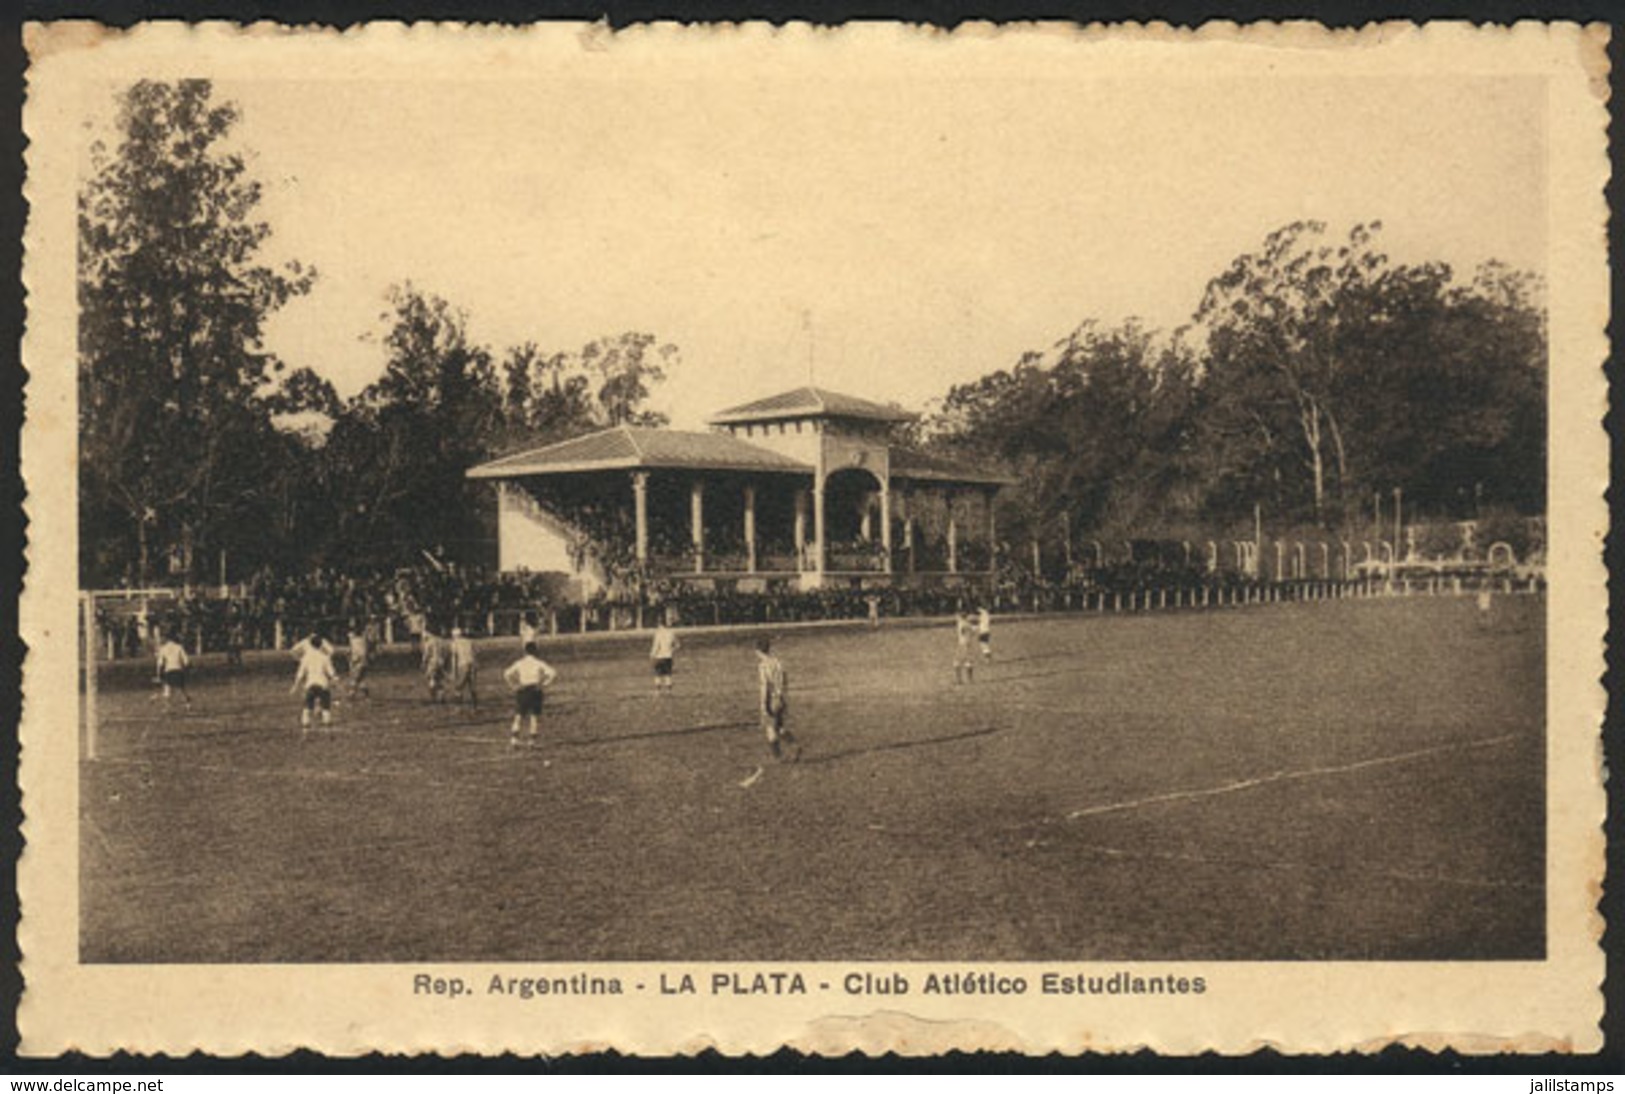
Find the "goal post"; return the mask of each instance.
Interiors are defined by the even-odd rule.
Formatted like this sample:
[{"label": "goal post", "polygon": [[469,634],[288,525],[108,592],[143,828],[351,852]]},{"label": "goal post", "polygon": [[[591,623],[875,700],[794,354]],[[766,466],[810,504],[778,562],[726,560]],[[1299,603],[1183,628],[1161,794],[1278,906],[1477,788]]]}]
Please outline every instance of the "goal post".
[{"label": "goal post", "polygon": [[98,632],[95,593],[87,591],[81,594],[83,622],[84,719],[85,735],[83,756],[88,760],[96,760],[98,753],[98,706],[97,689],[99,636]]}]

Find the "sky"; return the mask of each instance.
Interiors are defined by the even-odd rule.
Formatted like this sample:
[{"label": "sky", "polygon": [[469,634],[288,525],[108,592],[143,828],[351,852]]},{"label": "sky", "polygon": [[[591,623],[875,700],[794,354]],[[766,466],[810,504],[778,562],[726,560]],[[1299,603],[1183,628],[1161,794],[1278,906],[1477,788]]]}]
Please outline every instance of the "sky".
[{"label": "sky", "polygon": [[1086,319],[1175,327],[1190,318],[1206,282],[1280,225],[1311,217],[1342,233],[1358,221],[1382,219],[1387,250],[1400,260],[1445,260],[1464,273],[1489,257],[1541,271],[1546,247],[1544,88],[1536,79],[1405,76],[1090,77],[884,74],[822,79],[816,72],[653,79],[625,66],[610,79],[527,78],[427,80],[216,80],[217,94],[241,106],[238,140],[267,189],[261,212],[274,230],[267,257],[296,258],[319,269],[316,287],[272,318],[267,343],[292,366],[312,366],[348,396],[379,375],[386,288],[406,280],[467,310],[472,335],[497,351],[528,340],[552,352],[627,330],[645,330],[681,348],[681,361],[654,402],[680,427],[699,428],[708,412],[807,382],[920,410],[955,384],[1013,364],[1025,350],[1045,349]]}]

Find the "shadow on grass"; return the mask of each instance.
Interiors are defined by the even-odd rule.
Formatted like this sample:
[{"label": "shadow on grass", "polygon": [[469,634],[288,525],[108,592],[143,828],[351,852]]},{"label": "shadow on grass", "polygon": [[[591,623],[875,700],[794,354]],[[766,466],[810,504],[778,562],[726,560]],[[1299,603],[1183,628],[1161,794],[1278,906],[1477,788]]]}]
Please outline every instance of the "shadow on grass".
[{"label": "shadow on grass", "polygon": [[998,727],[990,726],[965,732],[935,737],[914,739],[877,744],[869,747],[850,749],[807,757],[799,761],[803,765],[825,764],[868,755],[946,744],[989,736],[998,732]]},{"label": "shadow on grass", "polygon": [[560,746],[577,747],[590,747],[634,741],[690,736],[716,732],[756,728],[755,721],[709,723],[695,726],[607,736],[564,738],[559,738],[555,743]]}]

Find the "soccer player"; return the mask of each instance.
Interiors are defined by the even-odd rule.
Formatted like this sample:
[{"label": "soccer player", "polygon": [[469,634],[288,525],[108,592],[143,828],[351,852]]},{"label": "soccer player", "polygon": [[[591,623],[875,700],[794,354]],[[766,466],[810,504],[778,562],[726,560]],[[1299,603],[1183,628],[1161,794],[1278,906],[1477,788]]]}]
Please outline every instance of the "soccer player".
[{"label": "soccer player", "polygon": [[776,761],[785,758],[784,746],[788,745],[791,749],[789,756],[792,761],[799,760],[801,751],[793,735],[786,727],[787,705],[787,675],[781,661],[771,651],[771,640],[763,635],[756,642],[761,721],[771,754]]},{"label": "soccer player", "polygon": [[474,711],[478,711],[478,700],[476,686],[477,667],[474,647],[471,639],[458,627],[451,630],[450,654],[451,664],[452,693],[461,703],[465,689]]},{"label": "soccer player", "polygon": [[521,647],[537,642],[541,635],[541,629],[535,611],[526,611],[521,618],[519,625],[519,635]]},{"label": "soccer player", "polygon": [[246,629],[242,618],[234,610],[228,625],[226,635],[226,661],[228,666],[240,668],[243,664],[243,650],[246,643]]},{"label": "soccer player", "polygon": [[663,616],[654,633],[650,654],[653,668],[655,686],[657,693],[669,694],[672,689],[674,658],[681,642],[670,624],[669,616]]},{"label": "soccer player", "polygon": [[435,633],[432,627],[425,623],[422,632],[422,668],[431,702],[439,703],[444,701],[444,685],[450,662],[450,652],[448,644]]},{"label": "soccer player", "polygon": [[956,615],[955,631],[957,643],[954,664],[956,686],[973,682],[974,670],[973,640],[975,633],[975,626],[962,609]]},{"label": "soccer player", "polygon": [[319,708],[321,724],[324,730],[331,725],[332,689],[339,676],[332,660],[332,648],[319,633],[314,632],[297,647],[302,650],[297,671],[290,693],[297,694],[303,689],[303,699],[300,721],[302,738],[309,734],[313,712]]},{"label": "soccer player", "polygon": [[1476,602],[1478,613],[1478,624],[1481,629],[1487,628],[1491,625],[1493,610],[1493,596],[1491,587],[1486,581],[1477,592]]},{"label": "soccer player", "polygon": [[984,603],[978,609],[976,624],[977,638],[980,649],[981,657],[984,662],[991,662],[993,655],[991,645],[991,612]]},{"label": "soccer player", "polygon": [[350,670],[348,684],[348,694],[353,699],[358,695],[371,697],[366,680],[369,668],[372,643],[371,638],[371,625],[358,620],[351,624],[348,635]]},{"label": "soccer player", "polygon": [[510,747],[518,747],[522,720],[529,716],[529,745],[535,747],[537,743],[545,689],[552,685],[557,676],[556,671],[539,657],[536,644],[532,642],[525,644],[523,656],[508,667],[504,674],[504,679],[515,694],[516,709],[510,733]]},{"label": "soccer player", "polygon": [[161,696],[167,706],[174,690],[178,690],[185,704],[190,707],[191,701],[186,689],[186,678],[189,660],[183,647],[173,634],[164,634],[156,654],[156,673],[161,690]]}]

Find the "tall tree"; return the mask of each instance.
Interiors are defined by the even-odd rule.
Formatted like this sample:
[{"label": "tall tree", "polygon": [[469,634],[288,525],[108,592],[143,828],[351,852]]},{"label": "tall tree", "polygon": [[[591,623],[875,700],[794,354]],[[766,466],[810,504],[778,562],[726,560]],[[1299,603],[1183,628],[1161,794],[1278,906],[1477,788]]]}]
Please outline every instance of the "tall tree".
[{"label": "tall tree", "polygon": [[120,95],[117,148],[94,146],[91,176],[78,197],[79,397],[82,578],[91,581],[129,563],[142,580],[150,574],[154,551],[179,552],[189,562],[194,553],[243,541],[243,512],[262,475],[270,420],[264,400],[269,381],[283,367],[262,345],[264,319],[311,286],[315,273],[295,263],[273,268],[259,258],[271,227],[257,215],[262,186],[249,176],[243,155],[228,144],[240,114],[233,104],[215,102],[208,80],[140,81]]},{"label": "tall tree", "polygon": [[1051,539],[1061,524],[1078,528],[1131,523],[1185,505],[1179,494],[1194,371],[1189,352],[1179,339],[1160,338],[1134,321],[1111,329],[1086,321],[1044,354],[1027,352],[1015,366],[952,389],[924,432],[934,446],[953,453],[995,459],[1013,471],[1018,483],[1004,495],[1002,524],[1012,536]]},{"label": "tall tree", "polygon": [[599,380],[597,396],[604,425],[622,425],[657,426],[667,424],[665,415],[647,409],[645,405],[654,387],[665,380],[667,370],[678,358],[677,346],[659,342],[653,334],[628,331],[614,337],[597,339],[583,348],[579,357],[585,369]]},{"label": "tall tree", "polygon": [[1215,400],[1214,406],[1237,410],[1255,426],[1271,455],[1278,455],[1280,438],[1289,436],[1304,471],[1313,519],[1324,521],[1330,485],[1341,490],[1347,480],[1348,453],[1338,397],[1350,364],[1349,332],[1367,313],[1372,288],[1390,261],[1374,247],[1381,222],[1356,225],[1342,245],[1324,243],[1325,223],[1305,220],[1270,233],[1259,251],[1239,256],[1226,271],[1209,283],[1195,317],[1208,337],[1208,365],[1213,383],[1232,387],[1231,398]]},{"label": "tall tree", "polygon": [[533,341],[510,348],[501,365],[505,438],[501,447],[531,446],[614,425],[659,426],[666,424],[666,415],[648,408],[648,401],[681,357],[677,347],[648,333],[630,331],[595,339],[573,353],[543,353]]},{"label": "tall tree", "polygon": [[345,407],[329,441],[330,457],[344,469],[346,498],[339,504],[360,542],[372,546],[377,560],[413,558],[419,550],[448,549],[479,539],[487,519],[488,497],[464,477],[468,468],[488,457],[502,427],[502,394],[489,349],[470,340],[466,314],[442,298],[406,283],[389,289],[383,341],[387,356],[384,374]]}]

